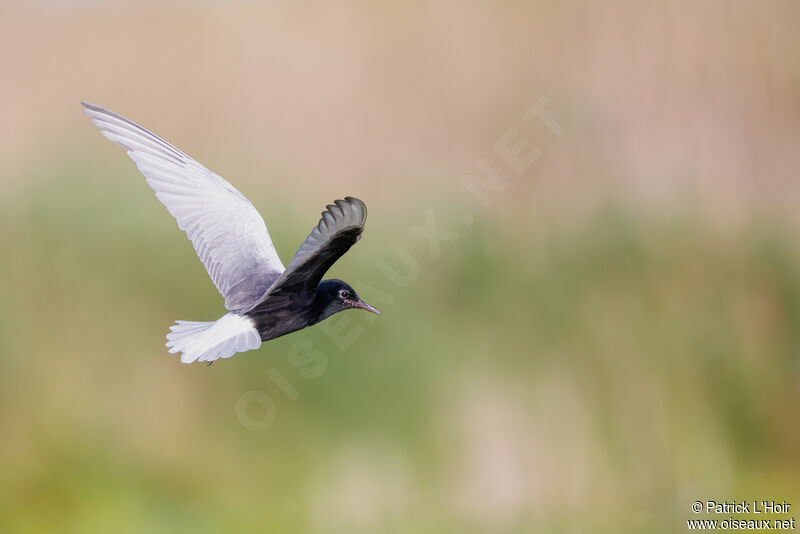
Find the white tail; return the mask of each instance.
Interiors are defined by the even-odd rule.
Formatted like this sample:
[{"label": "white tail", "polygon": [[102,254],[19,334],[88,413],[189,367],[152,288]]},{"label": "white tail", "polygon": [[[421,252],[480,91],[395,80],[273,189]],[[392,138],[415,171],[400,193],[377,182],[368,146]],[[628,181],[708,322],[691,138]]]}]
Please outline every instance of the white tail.
[{"label": "white tail", "polygon": [[176,324],[171,326],[167,338],[166,346],[170,348],[169,353],[181,353],[181,363],[191,363],[197,361],[211,362],[221,358],[228,358],[238,352],[242,352],[259,348],[261,344],[260,336],[251,319],[247,317],[233,313],[229,313],[214,322],[176,321]]}]

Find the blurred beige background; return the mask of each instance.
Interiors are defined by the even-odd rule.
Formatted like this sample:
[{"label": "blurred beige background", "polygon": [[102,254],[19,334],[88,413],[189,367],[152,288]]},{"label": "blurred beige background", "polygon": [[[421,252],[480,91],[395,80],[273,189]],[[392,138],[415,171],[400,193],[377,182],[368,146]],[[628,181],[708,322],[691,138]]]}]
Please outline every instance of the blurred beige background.
[{"label": "blurred beige background", "polygon": [[[0,24],[3,72],[1,162],[5,175],[21,161],[65,149],[64,144],[89,142],[94,134],[76,113],[77,101],[86,100],[118,110],[162,133],[211,165],[267,165],[287,181],[315,182],[330,196],[341,192],[324,184],[356,183],[380,195],[384,181],[413,188],[430,180],[431,171],[441,180],[468,172],[474,161],[539,98],[547,97],[570,134],[552,147],[530,175],[515,178],[522,202],[533,204],[567,199],[586,202],[610,189],[651,201],[682,194],[701,198],[715,207],[745,209],[753,204],[792,212],[798,164],[798,107],[797,6],[792,2],[772,2],[756,7],[748,2],[605,3],[455,2],[330,4],[319,2],[4,2]],[[259,178],[245,171],[239,181]],[[549,141],[533,130],[534,141]]]},{"label": "blurred beige background", "polygon": [[[0,530],[4,532],[684,532],[694,499],[785,499],[800,507],[800,359],[800,228],[796,200],[800,191],[800,6],[794,2],[457,2],[33,1],[0,0],[0,277]],[[330,271],[375,298],[385,314],[375,322],[356,314],[278,340],[209,368],[180,365],[163,347],[163,335],[174,319],[211,320],[224,308],[188,243],[121,150],[102,138],[79,109],[82,99],[112,109],[147,127],[231,181],[260,209],[285,263],[331,199],[353,194],[365,200],[371,213],[364,239]],[[497,150],[517,139],[539,155],[519,172]],[[484,181],[485,205],[463,185],[490,168],[503,186]],[[559,132],[525,113],[542,104]],[[311,347],[321,359],[311,368],[293,358]],[[431,245],[425,237],[426,221],[445,233]]]}]

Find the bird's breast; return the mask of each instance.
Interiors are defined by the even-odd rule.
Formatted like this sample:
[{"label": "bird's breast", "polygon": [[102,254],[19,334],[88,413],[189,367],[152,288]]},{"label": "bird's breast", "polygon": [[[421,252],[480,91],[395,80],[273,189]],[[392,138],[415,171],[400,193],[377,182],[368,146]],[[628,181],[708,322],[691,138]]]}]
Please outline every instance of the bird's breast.
[{"label": "bird's breast", "polygon": [[309,300],[304,298],[270,297],[245,314],[252,318],[261,337],[262,341],[273,339],[315,324],[318,320]]}]

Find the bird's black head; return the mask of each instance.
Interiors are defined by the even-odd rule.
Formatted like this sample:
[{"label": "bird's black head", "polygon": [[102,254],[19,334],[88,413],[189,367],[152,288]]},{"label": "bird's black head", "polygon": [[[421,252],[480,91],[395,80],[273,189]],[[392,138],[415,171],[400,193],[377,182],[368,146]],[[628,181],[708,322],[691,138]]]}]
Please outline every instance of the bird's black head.
[{"label": "bird's black head", "polygon": [[382,313],[360,299],[353,288],[343,281],[335,279],[321,281],[317,288],[317,297],[321,311],[321,316],[320,320],[328,317],[340,311],[353,308],[366,310],[379,315]]}]

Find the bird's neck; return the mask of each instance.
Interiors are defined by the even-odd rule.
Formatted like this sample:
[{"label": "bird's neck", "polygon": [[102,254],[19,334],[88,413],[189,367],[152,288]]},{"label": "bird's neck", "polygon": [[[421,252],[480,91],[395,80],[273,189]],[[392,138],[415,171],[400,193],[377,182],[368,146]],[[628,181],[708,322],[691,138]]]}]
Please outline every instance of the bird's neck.
[{"label": "bird's neck", "polygon": [[334,306],[334,302],[328,295],[317,291],[311,305],[312,314],[316,323],[322,321],[340,310]]}]

